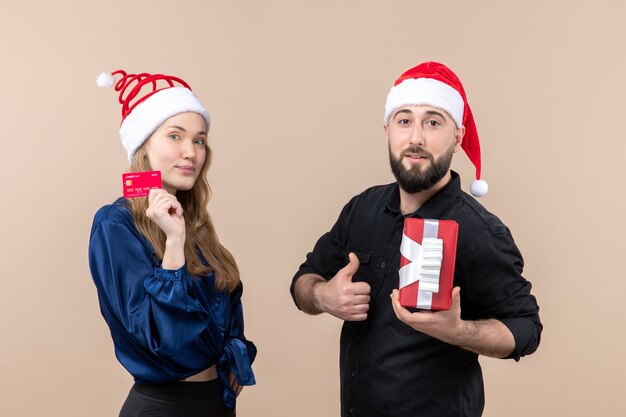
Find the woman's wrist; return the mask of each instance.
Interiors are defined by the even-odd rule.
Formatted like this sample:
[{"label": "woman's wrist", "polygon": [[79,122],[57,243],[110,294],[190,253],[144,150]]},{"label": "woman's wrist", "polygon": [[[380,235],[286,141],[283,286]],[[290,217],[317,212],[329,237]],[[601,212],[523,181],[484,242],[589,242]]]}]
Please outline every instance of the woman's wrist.
[{"label": "woman's wrist", "polygon": [[183,235],[183,237],[167,237],[165,245],[165,249],[162,262],[162,268],[166,269],[175,270],[181,268],[185,264],[184,249],[184,244],[185,240]]},{"label": "woman's wrist", "polygon": [[166,236],[166,240],[165,245],[166,250],[169,248],[173,249],[184,248],[185,238],[185,234],[183,233],[184,234],[173,236]]}]

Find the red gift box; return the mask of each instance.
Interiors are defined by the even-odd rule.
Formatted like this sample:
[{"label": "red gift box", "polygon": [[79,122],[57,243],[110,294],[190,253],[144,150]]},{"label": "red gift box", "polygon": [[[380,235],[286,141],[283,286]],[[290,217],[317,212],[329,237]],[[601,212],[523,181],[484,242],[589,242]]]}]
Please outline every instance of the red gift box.
[{"label": "red gift box", "polygon": [[400,302],[401,306],[433,310],[449,310],[451,303],[451,295],[453,284],[458,228],[458,224],[452,220],[437,220],[413,218],[405,218],[403,236],[400,250],[401,254],[399,277]]}]

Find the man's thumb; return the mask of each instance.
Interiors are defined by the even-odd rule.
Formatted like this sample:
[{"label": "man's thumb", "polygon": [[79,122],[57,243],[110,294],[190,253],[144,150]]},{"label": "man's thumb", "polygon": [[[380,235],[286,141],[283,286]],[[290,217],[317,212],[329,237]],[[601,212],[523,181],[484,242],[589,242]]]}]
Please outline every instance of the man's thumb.
[{"label": "man's thumb", "polygon": [[342,270],[344,274],[343,274],[347,279],[352,280],[352,276],[356,273],[360,265],[358,258],[353,252],[350,252],[348,256],[349,258],[349,262]]}]

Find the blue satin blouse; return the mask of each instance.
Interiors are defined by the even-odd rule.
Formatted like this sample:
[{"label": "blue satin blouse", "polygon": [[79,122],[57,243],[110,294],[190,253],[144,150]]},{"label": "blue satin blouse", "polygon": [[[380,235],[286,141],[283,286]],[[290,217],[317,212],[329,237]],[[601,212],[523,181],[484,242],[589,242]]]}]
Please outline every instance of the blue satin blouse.
[{"label": "blue satin blouse", "polygon": [[161,269],[161,262],[148,240],[137,230],[124,198],[120,198],[112,204],[102,207],[95,215],[90,236],[89,259],[91,274],[97,289],[101,312],[110,329],[117,358],[138,383],[148,384],[176,381],[189,377],[215,364],[224,389],[223,401],[226,407],[234,409],[236,397],[228,380],[231,368],[239,385],[253,385],[256,381],[250,364],[256,356],[256,347],[243,336],[242,286],[231,293],[216,290],[214,273],[203,276],[191,276],[185,266],[177,270]]}]

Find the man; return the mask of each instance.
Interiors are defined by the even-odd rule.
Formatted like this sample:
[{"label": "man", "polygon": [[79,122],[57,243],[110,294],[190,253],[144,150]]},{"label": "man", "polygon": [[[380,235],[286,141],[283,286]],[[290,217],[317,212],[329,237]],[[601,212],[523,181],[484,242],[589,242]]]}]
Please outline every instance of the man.
[{"label": "man", "polygon": [[[292,280],[291,291],[297,306],[307,314],[329,313],[344,320],[340,343],[341,415],[353,417],[480,416],[484,407],[483,384],[478,355],[516,359],[536,351],[542,328],[535,298],[530,294],[531,284],[522,277],[523,260],[507,227],[473,198],[461,190],[459,175],[449,169],[453,154],[464,149],[476,167],[477,179],[470,188],[477,197],[487,192],[486,183],[480,179],[480,152],[477,131],[461,82],[451,70],[439,63],[427,62],[410,69],[398,79],[388,95],[385,111],[384,129],[388,139],[390,164],[397,183],[373,187],[354,197],[344,208],[332,230],[321,237]],[[451,309],[443,311],[408,310],[400,305],[397,287],[404,219],[408,217],[455,220],[459,225]]]}]

